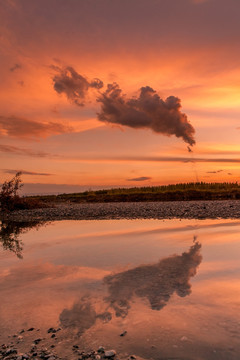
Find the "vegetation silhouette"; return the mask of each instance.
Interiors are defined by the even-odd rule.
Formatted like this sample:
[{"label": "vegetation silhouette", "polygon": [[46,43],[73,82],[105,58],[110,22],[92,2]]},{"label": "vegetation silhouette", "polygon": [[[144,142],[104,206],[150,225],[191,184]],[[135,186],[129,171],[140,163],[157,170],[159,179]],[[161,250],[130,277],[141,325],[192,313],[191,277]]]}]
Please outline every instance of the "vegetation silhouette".
[{"label": "vegetation silhouette", "polygon": [[240,184],[237,182],[208,183],[204,182],[192,182],[188,183],[183,183],[149,187],[120,188],[99,190],[93,191],[93,190],[77,193],[53,195],[39,196],[31,197],[32,199],[39,200],[45,203],[53,202],[70,202],[77,203],[100,202],[129,202],[152,201],[179,201],[202,200],[224,200],[231,199],[233,200],[240,199]]},{"label": "vegetation silhouette", "polygon": [[40,222],[36,221],[24,222],[1,221],[0,221],[0,245],[1,243],[3,249],[15,253],[18,258],[21,259],[23,258],[22,251],[23,253],[23,243],[21,239],[20,240],[20,235],[27,232],[28,231],[33,228],[38,228],[46,224],[46,222]]},{"label": "vegetation silhouette", "polygon": [[21,172],[17,172],[15,176],[10,180],[9,181],[5,181],[2,185],[0,193],[0,206],[2,214],[8,213],[8,212],[16,210],[27,209],[31,209],[44,207],[47,206],[38,199],[36,199],[29,197],[20,197],[19,192],[20,190],[23,186],[21,177],[22,173]]}]

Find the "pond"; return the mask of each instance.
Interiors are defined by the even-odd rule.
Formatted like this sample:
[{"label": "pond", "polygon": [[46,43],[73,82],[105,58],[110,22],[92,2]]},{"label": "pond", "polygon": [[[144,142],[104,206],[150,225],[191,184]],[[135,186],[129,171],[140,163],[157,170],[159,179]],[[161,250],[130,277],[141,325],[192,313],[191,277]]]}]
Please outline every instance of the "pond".
[{"label": "pond", "polygon": [[[185,359],[204,360],[211,359],[222,360],[240,359],[240,220],[176,220],[143,220],[63,221],[48,223],[2,223],[0,234],[0,284],[1,296],[0,319],[0,343],[11,343],[25,353],[31,347],[34,340],[40,339],[36,346],[51,347],[64,358],[79,359],[76,349],[95,350],[102,346],[107,349],[115,349],[120,359],[134,354],[136,358],[153,359]],[[52,333],[47,330],[52,327],[58,331]],[[72,345],[76,345],[74,352]]]}]

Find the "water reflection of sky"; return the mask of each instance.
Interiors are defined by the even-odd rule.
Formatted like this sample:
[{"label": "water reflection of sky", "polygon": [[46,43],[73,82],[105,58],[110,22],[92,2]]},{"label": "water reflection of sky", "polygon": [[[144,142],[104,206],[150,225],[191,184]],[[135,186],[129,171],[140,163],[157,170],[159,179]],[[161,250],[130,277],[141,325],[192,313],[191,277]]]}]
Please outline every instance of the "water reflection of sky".
[{"label": "water reflection of sky", "polygon": [[90,344],[93,340],[101,345],[106,339],[112,346],[119,347],[119,332],[127,330],[126,341],[121,343],[122,351],[136,352],[139,356],[158,358],[158,351],[167,356],[182,358],[199,359],[240,359],[240,318],[239,314],[240,298],[240,236],[240,221],[206,220],[131,220],[119,220],[117,221],[66,221],[52,223],[46,226],[32,224],[32,229],[23,226],[19,232],[12,226],[21,243],[23,259],[19,259],[13,251],[8,251],[4,245],[0,253],[0,283],[2,302],[0,310],[0,324],[5,333],[13,332],[25,326],[47,327],[59,324],[81,337],[84,344]]}]

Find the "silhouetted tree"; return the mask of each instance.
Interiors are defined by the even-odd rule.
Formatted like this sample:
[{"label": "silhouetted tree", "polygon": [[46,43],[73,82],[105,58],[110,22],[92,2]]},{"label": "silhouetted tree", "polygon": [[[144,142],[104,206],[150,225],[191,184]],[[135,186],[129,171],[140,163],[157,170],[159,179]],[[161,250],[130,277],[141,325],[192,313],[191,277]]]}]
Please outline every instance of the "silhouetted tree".
[{"label": "silhouetted tree", "polygon": [[10,211],[15,209],[16,203],[19,203],[20,197],[18,194],[19,189],[23,186],[21,178],[21,172],[17,172],[15,176],[9,181],[5,181],[2,186],[1,193],[0,191],[0,196],[1,210],[4,211]]}]

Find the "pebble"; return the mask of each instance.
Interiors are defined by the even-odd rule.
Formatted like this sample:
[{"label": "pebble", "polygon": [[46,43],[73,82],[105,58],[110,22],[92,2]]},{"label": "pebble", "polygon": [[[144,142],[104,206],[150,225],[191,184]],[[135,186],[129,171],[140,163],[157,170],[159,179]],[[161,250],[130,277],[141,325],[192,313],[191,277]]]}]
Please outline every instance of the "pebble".
[{"label": "pebble", "polygon": [[52,328],[49,328],[47,332],[50,333],[56,333],[58,330],[55,329],[51,327]]},{"label": "pebble", "polygon": [[116,355],[116,351],[114,350],[108,350],[104,352],[104,356],[107,358],[110,358],[115,356]]},{"label": "pebble", "polygon": [[122,337],[126,335],[127,333],[126,329],[125,331],[124,331],[119,335]]},{"label": "pebble", "polygon": [[37,345],[37,343],[38,345],[40,341],[41,343],[42,339],[41,338],[37,338],[39,339],[36,339],[32,342],[35,342],[33,343]]},{"label": "pebble", "polygon": [[17,354],[17,350],[15,349],[9,349],[8,350],[7,349],[5,353],[7,356],[13,354]]},{"label": "pebble", "polygon": [[[177,201],[155,202],[141,202],[135,203],[131,202],[121,203],[83,203],[79,204],[69,203],[55,204],[55,207],[51,207],[42,209],[22,210],[12,212],[6,215],[4,219],[15,221],[49,221],[70,219],[75,220],[86,220],[91,219],[95,220],[106,219],[156,219],[185,218],[190,219],[225,218],[240,218],[240,209],[238,200],[200,200],[198,201]],[[0,219],[4,216],[0,214]]]}]

